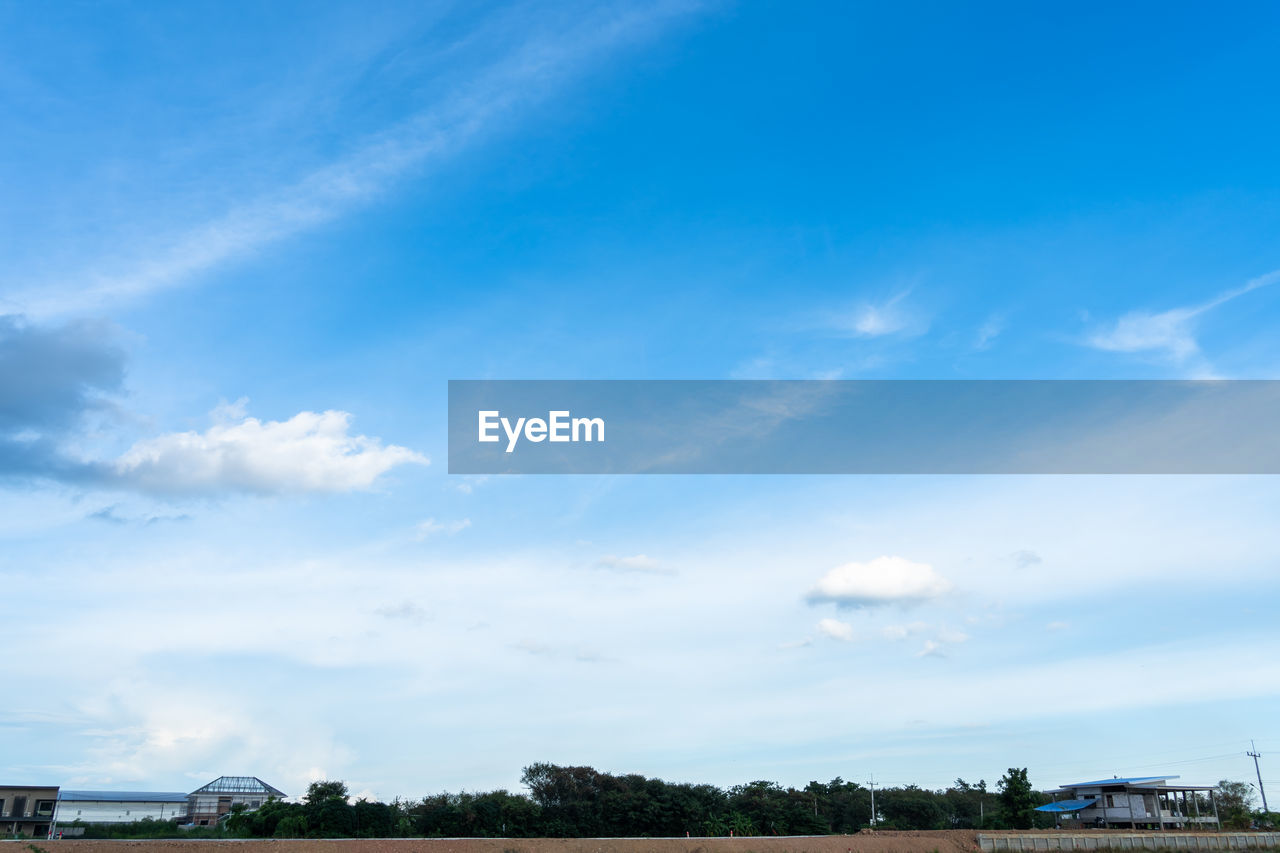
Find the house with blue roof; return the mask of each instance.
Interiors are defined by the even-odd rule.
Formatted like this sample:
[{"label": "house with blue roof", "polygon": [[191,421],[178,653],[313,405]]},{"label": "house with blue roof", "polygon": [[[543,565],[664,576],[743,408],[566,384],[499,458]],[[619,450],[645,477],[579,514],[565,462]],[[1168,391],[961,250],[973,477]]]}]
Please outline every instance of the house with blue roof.
[{"label": "house with blue roof", "polygon": [[1121,777],[1069,784],[1052,791],[1053,801],[1035,810],[1055,815],[1055,825],[1063,829],[1104,828],[1151,829],[1156,830],[1179,829],[1220,828],[1214,787],[1169,784],[1179,776],[1149,777]]}]

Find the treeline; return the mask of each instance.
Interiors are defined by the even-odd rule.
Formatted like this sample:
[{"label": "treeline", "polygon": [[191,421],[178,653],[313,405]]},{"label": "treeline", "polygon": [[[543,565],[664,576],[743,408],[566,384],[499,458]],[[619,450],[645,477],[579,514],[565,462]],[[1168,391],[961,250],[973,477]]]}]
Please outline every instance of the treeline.
[{"label": "treeline", "polygon": [[[500,790],[481,793],[440,793],[415,801],[399,799],[389,803],[350,799],[346,784],[338,781],[314,782],[298,804],[271,799],[253,812],[238,806],[216,827],[179,828],[176,823],[146,820],[132,824],[84,826],[85,838],[217,837],[221,838],[456,837],[621,837],[853,834],[872,825],[872,792],[867,786],[838,778],[826,783],[813,781],[801,789],[762,780],[725,789],[705,784],[671,783],[634,774],[615,775],[588,768],[539,763],[525,768],[521,779],[529,794]],[[909,830],[1052,827],[1053,817],[1033,810],[1050,798],[1032,789],[1025,768],[1010,768],[990,791],[984,780],[971,784],[961,779],[945,789],[931,790],[911,785],[875,789],[875,828]],[[1241,829],[1276,824],[1278,816],[1252,812],[1248,784],[1224,781],[1219,785],[1218,804],[1224,827]]]},{"label": "treeline", "polygon": [[[829,782],[811,782],[801,790],[762,780],[725,789],[705,784],[670,783],[636,774],[615,775],[590,768],[538,763],[525,768],[521,779],[529,794],[501,790],[482,793],[441,793],[417,801],[349,802],[345,784],[331,781],[313,783],[300,804],[271,800],[255,811],[238,810],[224,822],[228,834],[252,837],[608,837],[810,835],[856,832],[872,824],[872,791],[867,786],[837,778]],[[1053,823],[1032,810],[1049,799],[1031,790],[1025,769],[1012,768],[991,792],[983,780],[973,785],[961,780],[944,790],[927,790],[912,785],[875,789],[875,826],[885,829],[934,829],[1025,828]]]}]

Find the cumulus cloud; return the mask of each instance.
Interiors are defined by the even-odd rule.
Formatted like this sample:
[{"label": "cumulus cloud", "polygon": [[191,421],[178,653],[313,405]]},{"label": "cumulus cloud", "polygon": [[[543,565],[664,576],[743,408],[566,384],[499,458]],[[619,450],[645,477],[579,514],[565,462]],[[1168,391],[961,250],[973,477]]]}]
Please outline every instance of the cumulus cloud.
[{"label": "cumulus cloud", "polygon": [[907,605],[923,602],[944,595],[952,589],[951,584],[927,564],[917,563],[895,556],[882,556],[865,563],[851,562],[832,569],[824,575],[805,598],[811,604],[834,603],[841,607],[866,608],[888,605]]},{"label": "cumulus cloud", "polygon": [[[56,325],[30,324],[21,316],[0,315],[0,478],[20,482],[47,480],[164,495],[202,495],[229,492],[266,494],[345,491],[369,488],[381,474],[402,463],[427,464],[427,458],[409,449],[350,432],[351,414],[341,411],[301,412],[285,421],[262,421],[245,415],[245,399],[218,407],[209,431],[171,433],[140,440],[116,460],[86,458],[81,448],[94,413],[119,413],[114,397],[122,392],[126,360],[116,329],[102,322],[79,321]],[[90,516],[109,523],[173,520],[169,516],[127,519],[110,507]]]},{"label": "cumulus cloud", "polygon": [[817,629],[820,634],[829,638],[846,642],[852,642],[855,638],[853,625],[836,619],[824,618],[817,624]]},{"label": "cumulus cloud", "polygon": [[350,433],[351,414],[332,410],[321,413],[303,411],[285,421],[261,421],[252,417],[216,424],[203,433],[193,431],[167,434],[138,442],[111,466],[116,481],[146,492],[171,495],[191,495],[233,492],[268,494],[351,491],[370,488],[378,477],[400,464],[426,464],[428,459],[412,450],[394,445],[383,446],[379,439]]}]

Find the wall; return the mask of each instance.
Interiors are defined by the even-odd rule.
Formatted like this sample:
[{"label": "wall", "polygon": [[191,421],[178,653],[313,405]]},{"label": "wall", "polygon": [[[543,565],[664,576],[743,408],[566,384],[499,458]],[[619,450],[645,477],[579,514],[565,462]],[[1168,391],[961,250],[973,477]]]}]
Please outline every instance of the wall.
[{"label": "wall", "polygon": [[1075,833],[1055,833],[978,835],[979,848],[983,851],[1038,851],[1115,849],[1150,850],[1215,850],[1280,849],[1280,832],[1262,833],[1200,833],[1178,832],[1168,833],[1152,832],[1132,833],[1092,831]]}]

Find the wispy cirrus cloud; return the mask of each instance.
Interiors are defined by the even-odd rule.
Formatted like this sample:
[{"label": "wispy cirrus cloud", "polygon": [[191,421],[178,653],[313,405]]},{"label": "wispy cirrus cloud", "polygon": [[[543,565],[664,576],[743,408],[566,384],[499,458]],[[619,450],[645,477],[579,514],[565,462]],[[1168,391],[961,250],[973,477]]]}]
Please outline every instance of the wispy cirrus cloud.
[{"label": "wispy cirrus cloud", "polygon": [[502,21],[494,29],[528,33],[516,48],[478,68],[440,99],[405,119],[368,136],[344,156],[320,166],[289,183],[230,204],[221,215],[188,224],[135,249],[132,257],[116,262],[113,269],[88,269],[68,283],[43,281],[16,291],[0,282],[6,301],[27,315],[42,316],[80,312],[184,284],[206,272],[258,252],[272,244],[334,220],[394,189],[402,180],[416,178],[456,156],[488,134],[499,132],[529,107],[556,95],[597,63],[612,58],[617,51],[654,36],[673,21],[700,9],[691,3],[658,3],[640,6],[592,7],[574,23],[551,28],[536,14],[527,21]]},{"label": "wispy cirrus cloud", "polygon": [[434,518],[429,518],[415,525],[414,529],[416,537],[419,541],[441,534],[446,535],[454,535],[470,527],[471,523],[469,517],[449,522],[438,521]]},{"label": "wispy cirrus cloud", "polygon": [[1245,294],[1280,281],[1280,269],[1255,278],[1238,288],[1227,291],[1202,304],[1174,308],[1162,311],[1135,310],[1094,329],[1084,340],[1085,345],[1107,352],[1146,354],[1154,355],[1181,365],[1200,353],[1196,327],[1199,319],[1211,311]]},{"label": "wispy cirrus cloud", "polygon": [[927,331],[928,323],[917,313],[910,310],[905,301],[911,292],[908,288],[880,302],[864,302],[849,312],[844,312],[832,318],[832,324],[839,330],[854,337],[875,338],[901,334],[915,336]]},{"label": "wispy cirrus cloud", "polygon": [[667,574],[672,574],[671,570],[665,567],[657,560],[644,554],[636,554],[628,556],[607,555],[598,559],[595,564],[596,568],[611,571],[629,573]]}]

